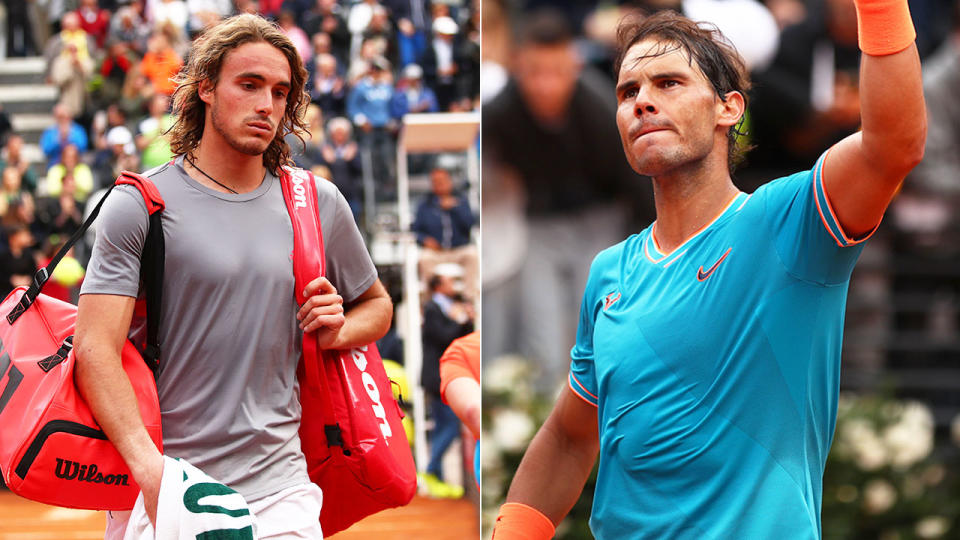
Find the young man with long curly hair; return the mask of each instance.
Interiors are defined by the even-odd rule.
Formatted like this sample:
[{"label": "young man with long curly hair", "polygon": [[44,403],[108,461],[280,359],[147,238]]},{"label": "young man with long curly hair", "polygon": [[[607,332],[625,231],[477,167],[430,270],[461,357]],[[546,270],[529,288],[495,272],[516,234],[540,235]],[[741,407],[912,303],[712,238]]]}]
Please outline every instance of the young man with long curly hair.
[{"label": "young man with long curly hair", "polygon": [[[162,217],[165,245],[165,274],[159,339],[163,352],[157,377],[165,453],[185,460],[242,494],[256,516],[260,538],[317,538],[322,535],[318,521],[322,495],[308,477],[298,435],[300,415],[296,375],[302,332],[318,332],[323,347],[340,349],[371,342],[386,333],[392,314],[392,305],[364,245],[348,205],[332,183],[318,181],[319,211],[326,250],[327,275],[309,283],[304,306],[295,304],[292,266],[293,232],[278,180],[291,155],[284,135],[301,128],[306,73],[294,45],[275,26],[254,15],[238,15],[210,29],[194,43],[188,62],[178,75],[173,110],[176,122],[169,134],[176,159],[143,174],[156,185],[166,204]],[[147,513],[154,522],[164,461],[143,426],[129,380],[121,368],[120,350],[129,333],[142,337],[142,321],[133,313],[139,285],[140,255],[149,222],[141,194],[127,186],[118,186],[106,202],[80,301],[76,335],[77,382],[102,428],[128,464],[143,493]],[[122,536],[127,514],[114,512],[108,518],[107,537]]]}]

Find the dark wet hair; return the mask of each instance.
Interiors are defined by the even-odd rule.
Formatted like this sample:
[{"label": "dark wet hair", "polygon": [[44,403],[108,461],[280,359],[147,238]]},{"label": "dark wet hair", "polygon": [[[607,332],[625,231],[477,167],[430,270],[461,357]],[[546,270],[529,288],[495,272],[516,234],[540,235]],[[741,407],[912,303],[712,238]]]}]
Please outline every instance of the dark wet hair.
[{"label": "dark wet hair", "polygon": [[[638,12],[628,15],[621,20],[617,33],[617,56],[614,63],[615,79],[619,79],[619,74],[627,52],[633,45],[646,39],[660,41],[661,47],[650,56],[658,56],[679,48],[688,55],[691,62],[695,62],[723,102],[728,92],[737,91],[744,97],[745,109],[751,84],[745,63],[730,41],[712,24],[695,22],[673,11],[662,11],[650,16]],[[741,161],[751,147],[737,138],[746,134],[743,130],[744,118],[728,130],[728,165],[731,173]]]},{"label": "dark wet hair", "polygon": [[518,46],[550,46],[565,45],[572,42],[574,36],[569,23],[560,11],[554,8],[541,8],[525,16],[516,36]]}]

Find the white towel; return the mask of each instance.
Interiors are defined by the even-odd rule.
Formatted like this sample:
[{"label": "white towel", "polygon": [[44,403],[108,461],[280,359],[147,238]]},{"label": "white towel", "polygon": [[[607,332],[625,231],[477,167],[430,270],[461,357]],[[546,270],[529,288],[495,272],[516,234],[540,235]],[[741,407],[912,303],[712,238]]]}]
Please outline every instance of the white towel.
[{"label": "white towel", "polygon": [[138,497],[129,519],[123,540],[167,540],[213,538],[249,539],[253,540],[257,538],[255,518],[241,495],[232,489],[210,477],[184,460],[164,456],[164,468],[159,496],[156,530],[152,525],[145,510],[142,492]]}]

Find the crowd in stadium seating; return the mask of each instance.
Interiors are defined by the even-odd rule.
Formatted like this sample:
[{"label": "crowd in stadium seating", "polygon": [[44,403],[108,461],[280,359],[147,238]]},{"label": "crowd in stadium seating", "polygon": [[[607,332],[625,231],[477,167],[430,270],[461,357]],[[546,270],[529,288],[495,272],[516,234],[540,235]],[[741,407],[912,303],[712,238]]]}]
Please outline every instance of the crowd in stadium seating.
[{"label": "crowd in stadium seating", "polygon": [[[163,134],[172,124],[171,96],[176,88],[171,79],[182,66],[192,40],[223,17],[242,12],[256,12],[276,22],[295,44],[310,75],[306,89],[312,101],[306,113],[310,131],[301,138],[289,136],[296,164],[338,184],[362,225],[364,175],[373,180],[374,201],[388,202],[396,199],[395,142],[402,116],[412,112],[469,111],[479,105],[479,10],[467,0],[69,0],[20,8],[21,2],[7,2],[6,50],[9,57],[43,53],[46,82],[58,88],[52,123],[37,141],[45,161],[30,164],[23,157],[24,138],[11,130],[9,117],[1,113],[3,185],[0,201],[3,229],[0,253],[17,260],[19,265],[0,263],[0,294],[29,279],[29,260],[40,261],[81,224],[87,202],[94,202],[121,170],[147,171],[173,157]],[[77,257],[83,262],[90,246],[79,246]]]}]

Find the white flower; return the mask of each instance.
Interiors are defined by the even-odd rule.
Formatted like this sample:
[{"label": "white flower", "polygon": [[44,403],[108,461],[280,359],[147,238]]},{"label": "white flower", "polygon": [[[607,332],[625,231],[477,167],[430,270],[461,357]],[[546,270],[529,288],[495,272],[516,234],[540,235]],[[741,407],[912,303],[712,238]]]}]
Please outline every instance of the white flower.
[{"label": "white flower", "polygon": [[496,413],[493,418],[493,428],[492,435],[494,442],[505,450],[517,452],[523,450],[529,442],[533,435],[535,426],[531,418],[523,412],[512,410],[503,410]]},{"label": "white flower", "polygon": [[842,446],[848,449],[861,469],[867,471],[872,471],[882,467],[888,463],[888,451],[869,422],[865,420],[856,418],[848,421],[842,427],[839,438],[842,442]]},{"label": "white flower", "polygon": [[515,355],[507,355],[496,358],[492,361],[489,366],[485,366],[483,377],[483,385],[485,389],[496,393],[513,391],[517,383],[523,381],[529,377],[531,369],[527,360],[522,357]]},{"label": "white flower", "polygon": [[867,512],[871,514],[880,514],[891,508],[896,501],[897,497],[896,491],[890,483],[884,480],[875,479],[869,482],[864,489],[864,507]]},{"label": "white flower", "polygon": [[928,456],[933,447],[933,417],[928,408],[919,402],[909,402],[904,405],[903,411],[898,422],[886,428],[883,433],[882,437],[890,456],[892,465],[900,470],[905,469]]},{"label": "white flower", "polygon": [[950,526],[948,521],[945,517],[939,516],[928,516],[917,523],[915,527],[916,534],[921,538],[942,538],[948,531]]},{"label": "white flower", "polygon": [[481,438],[481,466],[484,471],[498,468],[502,466],[502,450],[493,438],[493,436],[486,431]]}]

